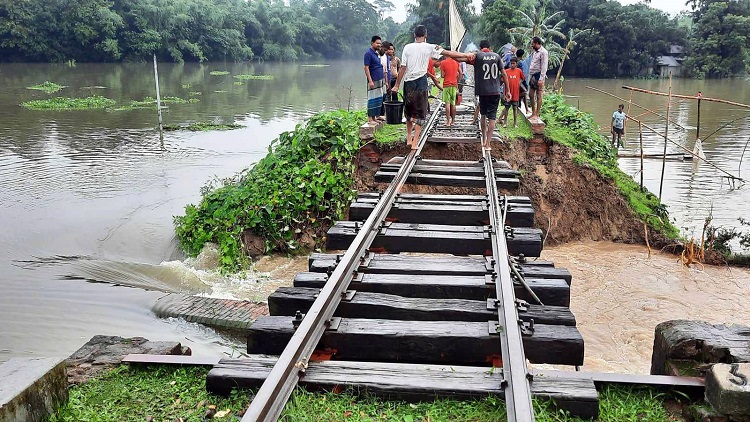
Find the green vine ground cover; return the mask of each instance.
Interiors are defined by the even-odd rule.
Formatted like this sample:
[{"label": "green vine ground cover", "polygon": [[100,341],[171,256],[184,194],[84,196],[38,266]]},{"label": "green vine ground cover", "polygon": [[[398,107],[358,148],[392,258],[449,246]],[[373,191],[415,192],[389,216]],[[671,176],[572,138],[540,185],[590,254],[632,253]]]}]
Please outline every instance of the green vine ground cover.
[{"label": "green vine ground cover", "polygon": [[573,158],[576,163],[592,167],[605,177],[613,181],[629,204],[630,208],[636,213],[641,220],[645,221],[653,228],[670,238],[679,238],[679,231],[670,221],[665,205],[661,203],[657,197],[647,190],[641,190],[639,185],[629,176],[620,170],[617,164],[617,151],[611,145],[608,139],[597,132],[599,128],[590,113],[585,113],[566,103],[561,95],[553,94],[547,94],[544,98],[541,115],[541,119],[546,123],[545,136],[559,143],[575,149],[578,153]]},{"label": "green vine ground cover", "polygon": [[[123,365],[97,378],[71,388],[69,402],[49,422],[98,421],[175,421],[196,422],[203,421],[208,412],[222,412],[213,419],[235,421],[250,402],[249,391],[234,391],[227,399],[206,392],[205,383],[208,368],[163,365],[139,366]],[[503,401],[496,397],[462,401],[445,399],[422,403],[382,400],[366,394],[360,396],[347,392],[337,394],[329,392],[313,393],[298,387],[289,401],[280,420],[285,421],[398,421],[402,422],[475,421],[505,421],[505,406]],[[600,421],[642,421],[657,422],[674,420],[665,409],[664,402],[673,396],[646,388],[606,387],[600,391]],[[549,402],[534,401],[536,421],[581,421],[562,412],[553,410]]]},{"label": "green vine ground cover", "polygon": [[285,132],[272,142],[266,157],[250,168],[218,186],[204,187],[202,202],[186,207],[184,215],[175,217],[176,232],[183,249],[191,256],[197,255],[207,241],[219,244],[221,266],[223,271],[238,271],[247,262],[240,238],[246,229],[265,241],[265,251],[294,252],[302,247],[310,248],[323,244],[325,229],[333,222],[341,218],[355,194],[351,189],[354,182],[354,157],[360,146],[358,128],[365,120],[365,112],[332,111],[317,114],[291,132]]}]

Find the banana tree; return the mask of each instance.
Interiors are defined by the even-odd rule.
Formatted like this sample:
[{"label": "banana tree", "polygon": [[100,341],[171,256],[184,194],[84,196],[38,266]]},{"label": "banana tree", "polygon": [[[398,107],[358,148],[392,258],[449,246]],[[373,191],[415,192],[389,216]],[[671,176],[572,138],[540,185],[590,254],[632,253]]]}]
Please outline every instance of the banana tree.
[{"label": "banana tree", "polygon": [[553,86],[553,89],[557,90],[562,71],[565,61],[569,56],[570,51],[577,45],[576,38],[587,32],[591,32],[591,29],[578,30],[576,29],[570,29],[567,39],[567,43],[562,54],[562,58],[558,70]]}]

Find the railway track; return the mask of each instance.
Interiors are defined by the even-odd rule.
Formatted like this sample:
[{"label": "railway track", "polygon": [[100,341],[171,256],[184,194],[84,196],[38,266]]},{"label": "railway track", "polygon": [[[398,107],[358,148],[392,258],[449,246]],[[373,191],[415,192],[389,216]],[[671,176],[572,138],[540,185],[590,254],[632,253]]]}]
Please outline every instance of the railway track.
[{"label": "railway track", "polygon": [[[390,183],[383,192],[360,193],[350,209],[350,221],[337,223],[328,231],[328,249],[347,250],[342,254],[312,254],[309,272],[297,274],[292,288],[281,288],[269,297],[270,316],[258,318],[248,329],[248,359],[224,359],[209,372],[207,389],[224,395],[233,387],[251,387],[261,385],[242,421],[276,421],[297,384],[315,388],[352,386],[391,398],[419,399],[497,395],[505,397],[508,421],[534,421],[532,397],[551,398],[560,407],[580,416],[593,418],[598,412],[598,398],[593,380],[576,377],[533,376],[526,362],[576,366],[583,364],[583,342],[570,309],[570,274],[548,262],[527,260],[541,254],[541,231],[531,228],[534,213],[529,199],[500,192],[517,188],[519,173],[484,150],[475,162],[420,159],[419,155],[430,137],[438,136],[442,142],[455,135],[460,143],[478,135],[477,127],[469,125],[465,115],[458,119],[458,127],[449,131],[438,126],[445,112],[438,106],[429,118],[416,150],[382,165],[375,180]],[[405,184],[472,187],[483,192],[472,195],[429,195],[400,193]]]}]

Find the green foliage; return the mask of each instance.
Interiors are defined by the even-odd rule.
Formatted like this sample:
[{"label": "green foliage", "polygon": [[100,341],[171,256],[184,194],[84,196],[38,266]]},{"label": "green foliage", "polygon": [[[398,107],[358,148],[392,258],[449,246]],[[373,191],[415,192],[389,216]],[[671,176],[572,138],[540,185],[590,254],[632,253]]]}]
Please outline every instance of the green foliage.
[{"label": "green foliage", "polygon": [[242,80],[273,80],[275,76],[271,75],[259,75],[239,74],[241,75],[236,75],[233,77]]},{"label": "green foliage", "polygon": [[353,197],[354,167],[353,158],[359,147],[358,127],[366,120],[364,112],[333,111],[316,114],[304,125],[298,125],[294,132],[283,132],[269,147],[268,155],[250,169],[246,170],[217,188],[206,188],[200,204],[186,206],[185,215],[175,217],[176,232],[183,248],[190,255],[196,256],[207,241],[219,244],[222,269],[229,271],[240,270],[245,260],[241,236],[246,229],[265,240],[265,250],[288,252],[322,243],[322,230],[343,215]]},{"label": "green foliage", "polygon": [[[750,232],[745,232],[736,228],[732,228],[718,227],[711,224],[712,217],[708,217],[706,224],[706,243],[705,247],[719,252],[729,264],[737,265],[750,266],[750,253],[746,253],[750,248]],[[750,227],[750,221],[740,217],[738,220],[741,226]],[[745,252],[735,251],[731,244],[736,241],[741,248],[745,248]]]},{"label": "green foliage", "polygon": [[43,91],[47,93],[53,93],[61,90],[67,87],[48,81],[46,81],[43,83],[27,87],[27,89],[34,90],[39,90]]},{"label": "green foliage", "polygon": [[208,369],[203,367],[155,365],[144,367],[122,365],[98,378],[70,388],[70,399],[49,422],[108,421],[116,422],[125,421],[146,421],[151,417],[156,421],[171,421],[180,419],[186,422],[201,422],[210,405],[214,405],[218,411],[230,409],[233,415],[237,415],[248,405],[248,396],[243,392],[233,392],[228,399],[206,393],[205,381]]},{"label": "green foliage", "polygon": [[185,126],[181,125],[164,125],[163,128],[166,131],[175,131],[179,130],[198,131],[225,130],[229,130],[242,128],[244,126],[237,124],[227,124],[211,122],[193,122]]},{"label": "green foliage", "polygon": [[486,39],[490,41],[490,45],[497,49],[502,46],[511,41],[511,38],[508,29],[518,26],[520,22],[516,13],[518,9],[507,0],[495,0],[488,5],[484,10],[479,20],[478,31],[480,35],[480,39]]},{"label": "green foliage", "polygon": [[231,72],[225,71],[211,71],[209,74],[213,76],[218,76],[227,75]]},{"label": "green foliage", "polygon": [[578,164],[590,166],[606,177],[615,182],[622,195],[628,202],[631,209],[644,221],[657,230],[672,238],[678,237],[679,233],[678,229],[671,224],[665,205],[660,202],[656,196],[646,190],[641,190],[639,185],[629,176],[618,168],[616,151],[611,145],[609,140],[597,132],[599,128],[590,113],[585,113],[567,104],[562,96],[554,94],[545,95],[540,118],[546,123],[545,135],[556,142],[570,147],[579,152],[573,157]]},{"label": "green foliage", "polygon": [[497,124],[496,130],[503,138],[511,140],[516,139],[520,139],[529,140],[533,138],[533,134],[531,130],[531,126],[527,119],[523,118],[522,111],[519,109],[517,116],[517,127],[513,127],[513,112],[512,108],[508,110],[507,127],[502,127],[502,125]]},{"label": "green foliage", "polygon": [[80,98],[57,97],[41,100],[33,100],[19,104],[25,108],[33,110],[73,110],[96,109],[101,109],[113,106],[115,102],[114,100],[100,96],[90,96],[92,97]]},{"label": "green foliage", "polygon": [[691,37],[692,51],[685,63],[686,70],[697,77],[730,77],[750,71],[750,0],[728,1],[706,0],[697,0],[693,2],[694,8],[694,25]]}]

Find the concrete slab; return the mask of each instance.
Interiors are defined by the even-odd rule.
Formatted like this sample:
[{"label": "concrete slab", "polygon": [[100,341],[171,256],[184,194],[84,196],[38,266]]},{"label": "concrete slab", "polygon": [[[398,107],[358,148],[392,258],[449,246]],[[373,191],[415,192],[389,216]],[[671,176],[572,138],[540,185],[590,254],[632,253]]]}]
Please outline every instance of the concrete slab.
[{"label": "concrete slab", "polygon": [[64,360],[52,358],[13,358],[0,366],[0,422],[16,422],[39,421],[48,418],[62,405],[67,402],[68,396],[66,368]]},{"label": "concrete slab", "polygon": [[706,375],[705,388],[705,398],[719,413],[733,415],[745,415],[750,416],[750,363],[734,363],[732,364],[716,364],[711,367]]}]

